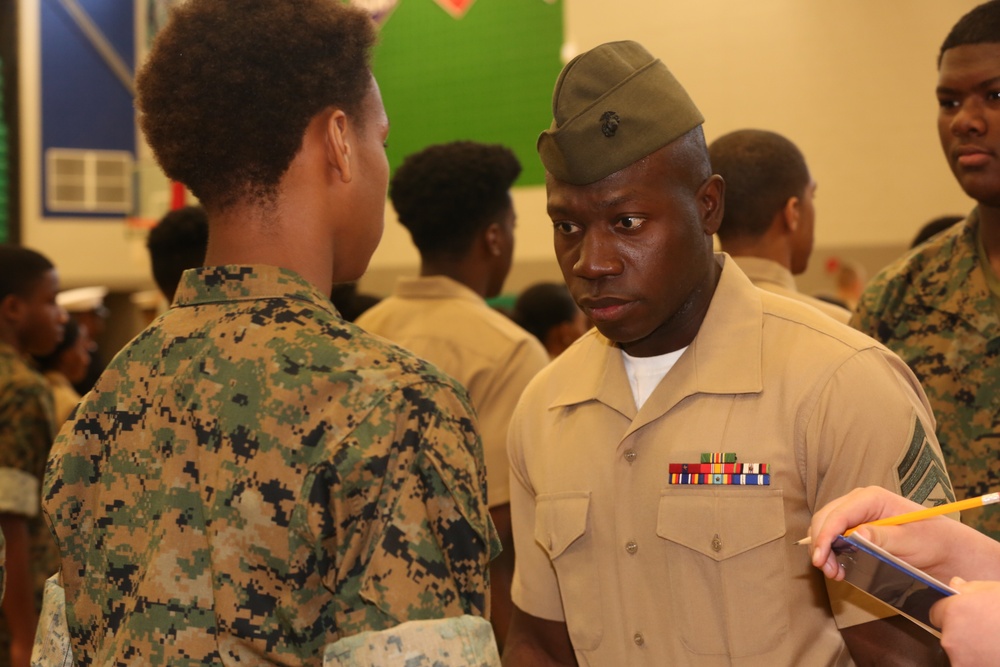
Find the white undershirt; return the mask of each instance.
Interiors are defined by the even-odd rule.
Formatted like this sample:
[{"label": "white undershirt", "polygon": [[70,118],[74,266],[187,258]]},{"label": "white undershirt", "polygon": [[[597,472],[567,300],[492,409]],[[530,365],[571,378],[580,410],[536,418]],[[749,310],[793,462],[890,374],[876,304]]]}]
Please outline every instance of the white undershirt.
[{"label": "white undershirt", "polygon": [[622,350],[622,356],[636,406],[640,409],[655,389],[687,349],[684,347],[676,351],[654,357],[634,357],[629,355]]}]

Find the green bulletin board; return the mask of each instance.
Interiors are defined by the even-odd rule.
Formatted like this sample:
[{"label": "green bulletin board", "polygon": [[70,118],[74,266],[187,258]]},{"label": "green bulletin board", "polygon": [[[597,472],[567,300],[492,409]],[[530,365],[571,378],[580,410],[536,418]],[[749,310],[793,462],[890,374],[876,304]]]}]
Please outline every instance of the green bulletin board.
[{"label": "green bulletin board", "polygon": [[455,18],[434,0],[401,0],[383,24],[375,56],[375,70],[391,125],[388,154],[393,170],[407,155],[435,143],[465,139],[506,145],[515,151],[524,167],[518,185],[543,185],[545,174],[534,149],[538,134],[551,123],[551,94],[562,65],[559,55],[563,40],[562,0],[475,0],[461,18]]}]

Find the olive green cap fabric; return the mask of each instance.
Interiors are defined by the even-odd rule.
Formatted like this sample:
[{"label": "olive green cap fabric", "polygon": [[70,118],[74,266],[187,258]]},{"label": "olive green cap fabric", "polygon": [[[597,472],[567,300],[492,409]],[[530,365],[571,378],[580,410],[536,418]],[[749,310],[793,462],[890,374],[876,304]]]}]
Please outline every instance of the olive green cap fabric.
[{"label": "olive green cap fabric", "polygon": [[553,124],[538,139],[537,148],[546,170],[559,180],[570,184],[581,185],[600,180],[665,146],[704,122],[704,118],[684,89],[663,63],[635,41],[622,41],[603,44],[574,58],[563,69],[556,83],[553,96]]}]

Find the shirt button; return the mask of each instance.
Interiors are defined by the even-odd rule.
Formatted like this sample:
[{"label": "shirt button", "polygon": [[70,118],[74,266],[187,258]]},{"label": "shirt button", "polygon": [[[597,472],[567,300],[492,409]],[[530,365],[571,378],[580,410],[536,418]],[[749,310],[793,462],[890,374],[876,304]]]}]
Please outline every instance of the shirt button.
[{"label": "shirt button", "polygon": [[627,462],[631,464],[636,460],[637,456],[637,452],[633,449],[629,449],[624,453],[624,457]]},{"label": "shirt button", "polygon": [[636,632],[633,637],[634,643],[638,646],[644,646],[644,637],[640,632]]},{"label": "shirt button", "polygon": [[721,551],[723,545],[721,540],[718,534],[715,534],[711,543],[711,546],[714,551],[717,552]]},{"label": "shirt button", "polygon": [[634,540],[630,540],[625,546],[626,551],[631,555],[633,555],[637,552],[638,548],[638,544]]}]

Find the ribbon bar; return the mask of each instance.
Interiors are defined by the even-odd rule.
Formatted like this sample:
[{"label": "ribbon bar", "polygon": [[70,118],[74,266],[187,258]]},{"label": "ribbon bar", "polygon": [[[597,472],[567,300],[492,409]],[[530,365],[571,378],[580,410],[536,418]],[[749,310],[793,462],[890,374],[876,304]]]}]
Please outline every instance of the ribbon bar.
[{"label": "ribbon bar", "polygon": [[770,485],[770,474],[717,474],[685,473],[671,473],[670,478],[670,484],[689,485]]}]

